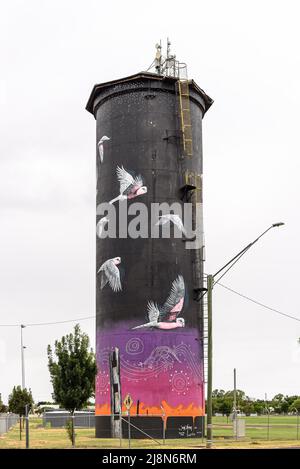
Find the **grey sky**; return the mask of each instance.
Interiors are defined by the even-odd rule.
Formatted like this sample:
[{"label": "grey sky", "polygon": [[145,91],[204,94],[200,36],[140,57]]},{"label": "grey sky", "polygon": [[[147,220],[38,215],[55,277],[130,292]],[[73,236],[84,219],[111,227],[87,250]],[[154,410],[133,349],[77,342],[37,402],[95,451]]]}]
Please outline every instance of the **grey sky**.
[{"label": "grey sky", "polygon": [[[273,222],[284,221],[286,226],[268,233],[223,280],[224,284],[276,308],[300,317],[298,285],[300,223],[299,218],[299,109],[300,105],[299,10],[298,1],[192,1],[185,5],[177,1],[119,1],[3,0],[0,9],[1,72],[0,77],[0,209],[1,219],[0,242],[0,323],[24,323],[61,320],[94,314],[95,200],[95,121],[84,109],[93,85],[147,69],[153,59],[155,42],[171,37],[173,50],[181,60],[187,62],[189,75],[216,101],[203,121],[204,149],[205,220],[207,255],[206,272],[213,272]],[[214,291],[214,387],[232,387],[232,368],[238,368],[238,386],[252,396],[263,397],[265,392],[270,396],[278,392],[300,394],[300,349],[297,345],[300,328],[297,322],[283,318],[245,301],[218,286]],[[36,400],[50,399],[51,388],[47,368],[46,345],[70,331],[73,324],[26,328],[24,334],[26,348],[26,385],[31,387]],[[21,382],[19,328],[0,327],[0,391],[5,399],[13,386]],[[82,328],[89,333],[94,347],[94,320],[82,321]]]}]

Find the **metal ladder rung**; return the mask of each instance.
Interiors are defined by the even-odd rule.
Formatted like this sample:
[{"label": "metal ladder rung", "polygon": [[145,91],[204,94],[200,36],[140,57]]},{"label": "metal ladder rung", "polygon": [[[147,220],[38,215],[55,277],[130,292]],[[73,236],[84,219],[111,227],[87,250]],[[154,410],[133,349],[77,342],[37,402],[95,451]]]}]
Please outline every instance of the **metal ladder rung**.
[{"label": "metal ladder rung", "polygon": [[190,157],[193,153],[193,149],[191,131],[191,127],[190,104],[189,87],[189,83],[188,79],[184,80],[177,80],[177,88],[179,95],[179,105],[180,117],[182,136],[182,142],[183,150],[185,155]]}]

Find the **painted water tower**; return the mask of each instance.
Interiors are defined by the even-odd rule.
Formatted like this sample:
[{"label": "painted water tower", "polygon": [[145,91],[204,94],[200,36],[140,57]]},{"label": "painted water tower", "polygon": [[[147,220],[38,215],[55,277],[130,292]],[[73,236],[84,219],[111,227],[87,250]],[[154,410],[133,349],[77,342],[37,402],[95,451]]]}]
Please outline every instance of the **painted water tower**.
[{"label": "painted water tower", "polygon": [[[213,102],[193,80],[187,80],[185,64],[181,64],[170,53],[168,44],[167,56],[163,59],[158,45],[154,72],[142,72],[131,76],[94,86],[86,107],[96,118],[97,204],[96,237],[96,342],[98,373],[96,383],[96,437],[112,437],[109,421],[112,409],[110,387],[109,356],[112,349],[119,347],[122,400],[128,392],[133,400],[131,414],[136,420],[135,426],[157,435],[155,428],[162,421],[168,437],[185,436],[186,425],[198,434],[204,412],[204,384],[203,307],[201,300],[203,293],[203,241],[188,233],[183,215],[173,213],[172,209],[160,212],[160,203],[170,208],[175,203],[178,207],[191,206],[192,227],[195,231],[196,207],[202,209],[202,118]],[[164,228],[169,228],[169,236],[161,235]],[[107,211],[100,209],[106,203]],[[203,234],[203,225],[197,229]]]}]

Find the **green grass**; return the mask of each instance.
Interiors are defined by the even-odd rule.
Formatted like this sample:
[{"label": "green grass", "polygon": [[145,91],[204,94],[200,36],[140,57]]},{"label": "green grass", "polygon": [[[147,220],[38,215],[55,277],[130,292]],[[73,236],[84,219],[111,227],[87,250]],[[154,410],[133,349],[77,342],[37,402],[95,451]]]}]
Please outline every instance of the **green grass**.
[{"label": "green grass", "polygon": [[[268,428],[268,416],[260,416],[258,417],[242,417],[246,422],[246,437],[251,439],[290,440],[297,440],[297,416],[270,416],[269,423],[269,431]],[[213,420],[214,426],[214,430],[213,432],[215,437],[226,437],[233,436],[232,422],[225,417],[214,417]],[[300,437],[300,419],[299,421],[299,439]]]},{"label": "green grass", "polygon": [[[267,447],[286,447],[300,444],[300,439],[297,443],[297,431],[296,427],[297,421],[297,417],[277,417],[270,416],[269,440],[268,441],[267,426],[268,422],[267,417],[246,417],[246,438],[242,441],[237,441],[233,440],[232,423],[225,417],[213,417],[213,423],[214,447],[219,448],[244,448]],[[30,448],[70,448],[71,444],[67,436],[67,432],[64,428],[60,429],[42,428],[42,419],[30,419]],[[158,448],[162,449],[181,448],[199,448],[205,446],[205,441],[200,438],[192,438],[190,439],[178,439],[166,440],[166,445],[160,445],[150,440],[132,440],[131,448]],[[76,429],[76,448],[119,448],[120,442],[116,439],[96,439],[94,429]],[[22,441],[19,440],[19,425],[15,425],[7,434],[0,436],[0,449],[9,448],[25,448],[25,431],[22,435]],[[128,448],[128,441],[123,439],[122,444],[122,448]]]},{"label": "green grass", "polygon": [[[65,429],[54,429],[41,427],[42,419],[35,419],[30,421],[30,448],[72,448]],[[90,429],[76,428],[76,448],[103,448],[107,449],[120,447],[120,443],[119,439],[103,439],[95,438],[95,429]],[[149,440],[132,440],[131,445],[132,448],[164,448],[168,449],[173,448],[194,448],[199,445],[199,439],[194,438],[187,441],[181,439],[175,440],[166,440],[166,444],[162,446],[163,440],[157,440],[161,442],[161,445]],[[19,425],[15,425],[7,434],[0,436],[0,449],[7,448],[25,448],[25,432],[22,433],[22,442],[19,438]],[[123,439],[122,444],[122,448],[128,448],[128,441]]]}]

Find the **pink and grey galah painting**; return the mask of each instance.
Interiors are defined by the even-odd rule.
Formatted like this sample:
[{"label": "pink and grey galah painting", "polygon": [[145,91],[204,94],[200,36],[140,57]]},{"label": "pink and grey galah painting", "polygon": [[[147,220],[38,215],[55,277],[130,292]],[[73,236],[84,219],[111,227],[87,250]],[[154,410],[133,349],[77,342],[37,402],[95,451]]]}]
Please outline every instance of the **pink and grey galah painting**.
[{"label": "pink and grey galah painting", "polygon": [[130,172],[125,170],[123,166],[119,167],[118,165],[117,170],[117,176],[119,184],[120,189],[120,194],[109,202],[111,204],[115,203],[115,202],[124,200],[129,199],[129,200],[144,194],[147,192],[147,188],[144,184],[144,180],[141,175],[133,176]]},{"label": "pink and grey galah painting", "polygon": [[179,316],[183,308],[185,292],[185,286],[183,277],[180,274],[177,279],[172,284],[171,292],[163,306],[158,306],[158,304],[151,301],[148,302],[147,310],[148,318],[148,322],[133,328],[134,330],[138,329],[153,328],[164,330],[174,329],[185,326],[185,319]]}]

